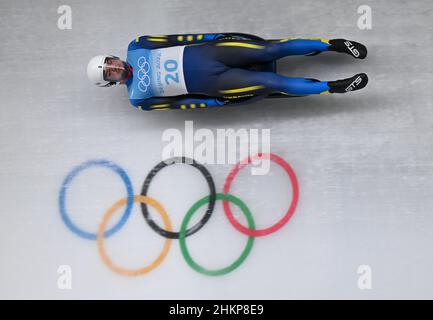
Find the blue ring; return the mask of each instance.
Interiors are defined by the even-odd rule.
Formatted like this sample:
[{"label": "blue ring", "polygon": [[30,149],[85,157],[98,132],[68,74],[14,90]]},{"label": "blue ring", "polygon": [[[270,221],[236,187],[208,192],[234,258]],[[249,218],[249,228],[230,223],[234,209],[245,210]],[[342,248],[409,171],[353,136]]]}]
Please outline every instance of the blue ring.
[{"label": "blue ring", "polygon": [[81,171],[93,166],[100,166],[108,168],[112,170],[119,175],[125,184],[127,195],[127,204],[124,212],[118,223],[104,233],[104,237],[109,237],[118,231],[125,223],[129,217],[133,206],[133,190],[131,182],[125,170],[111,161],[100,159],[102,160],[89,160],[77,166],[68,174],[64,180],[60,190],[58,201],[61,217],[66,226],[74,233],[79,236],[86,239],[93,240],[97,240],[97,234],[85,231],[76,226],[69,217],[65,204],[65,196],[71,182]]}]

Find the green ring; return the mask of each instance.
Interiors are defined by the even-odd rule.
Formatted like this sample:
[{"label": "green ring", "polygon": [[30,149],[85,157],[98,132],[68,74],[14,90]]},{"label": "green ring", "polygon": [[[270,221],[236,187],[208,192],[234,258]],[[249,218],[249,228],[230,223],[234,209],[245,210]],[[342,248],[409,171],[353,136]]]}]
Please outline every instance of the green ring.
[{"label": "green ring", "polygon": [[[182,222],[179,234],[179,242],[181,251],[184,258],[188,265],[197,272],[207,275],[212,276],[224,275],[234,270],[242,264],[251,251],[254,241],[254,236],[249,236],[246,246],[239,258],[230,265],[222,269],[212,270],[206,269],[195,262],[189,253],[186,244],[186,231],[189,223],[192,217],[198,210],[202,206],[209,202],[209,196],[206,196],[199,200],[189,209]],[[216,193],[216,200],[223,200],[231,202],[239,207],[247,219],[249,229],[255,229],[255,225],[252,214],[243,201],[232,195],[228,194]]]}]

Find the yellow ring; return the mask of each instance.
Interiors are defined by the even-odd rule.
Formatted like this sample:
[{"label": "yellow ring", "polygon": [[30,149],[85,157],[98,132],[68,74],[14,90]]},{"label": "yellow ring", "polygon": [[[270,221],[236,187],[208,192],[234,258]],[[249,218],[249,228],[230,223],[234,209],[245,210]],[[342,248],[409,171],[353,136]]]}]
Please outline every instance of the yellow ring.
[{"label": "yellow ring", "polygon": [[[171,246],[172,240],[166,237],[163,248],[160,254],[150,265],[134,270],[123,268],[115,265],[107,255],[104,245],[104,233],[109,221],[116,211],[127,204],[128,198],[122,198],[106,211],[103,217],[97,233],[97,243],[99,255],[106,266],[115,273],[126,276],[138,276],[147,273],[151,271],[161,264],[167,255]],[[154,199],[146,196],[138,195],[134,195],[133,202],[145,203],[155,208],[157,212],[161,215],[166,230],[172,231],[172,225],[167,213],[160,203]]]}]

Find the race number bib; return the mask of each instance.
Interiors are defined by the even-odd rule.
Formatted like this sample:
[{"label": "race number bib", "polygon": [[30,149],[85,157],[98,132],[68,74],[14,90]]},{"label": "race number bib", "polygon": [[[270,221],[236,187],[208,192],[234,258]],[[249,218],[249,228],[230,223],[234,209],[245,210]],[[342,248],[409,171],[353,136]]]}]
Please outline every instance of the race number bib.
[{"label": "race number bib", "polygon": [[133,67],[133,77],[131,83],[128,85],[129,99],[144,99],[157,96],[173,96],[182,95],[188,93],[186,87],[183,71],[183,60],[184,46],[177,46],[173,47],[156,49],[136,49],[128,52],[127,62]]},{"label": "race number bib", "polygon": [[155,78],[157,91],[160,95],[169,96],[181,95],[187,93],[183,70],[183,58],[184,46],[177,46],[155,50],[151,53],[154,57],[156,71]]}]

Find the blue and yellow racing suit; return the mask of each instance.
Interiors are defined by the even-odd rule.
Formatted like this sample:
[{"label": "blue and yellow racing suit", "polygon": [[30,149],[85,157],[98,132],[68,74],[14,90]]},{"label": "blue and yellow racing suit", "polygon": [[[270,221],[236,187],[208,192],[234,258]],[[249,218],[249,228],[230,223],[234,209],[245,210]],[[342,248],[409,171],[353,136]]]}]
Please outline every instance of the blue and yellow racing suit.
[{"label": "blue and yellow racing suit", "polygon": [[130,102],[140,110],[159,110],[204,108],[237,104],[255,101],[266,97],[281,96],[299,96],[328,93],[331,88],[330,82],[324,82],[313,79],[285,77],[276,73],[275,60],[291,55],[312,55],[328,50],[331,45],[327,39],[287,39],[265,40],[257,36],[240,33],[214,33],[210,34],[183,34],[144,36],[138,37],[129,44],[127,58],[127,62],[132,69],[132,75],[126,82]]}]

